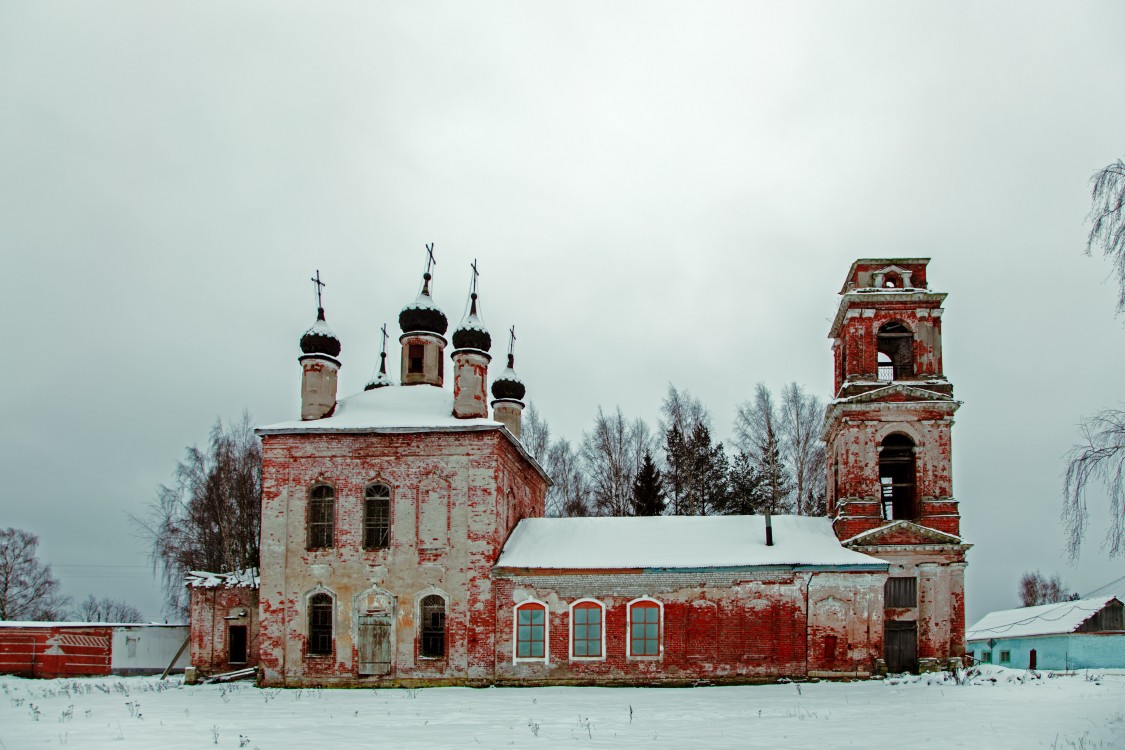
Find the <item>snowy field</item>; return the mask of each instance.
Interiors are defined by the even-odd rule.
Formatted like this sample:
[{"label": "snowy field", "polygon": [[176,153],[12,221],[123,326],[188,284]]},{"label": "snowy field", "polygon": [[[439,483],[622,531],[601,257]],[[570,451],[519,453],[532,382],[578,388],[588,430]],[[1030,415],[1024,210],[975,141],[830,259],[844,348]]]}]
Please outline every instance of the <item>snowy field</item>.
[{"label": "snowy field", "polygon": [[865,748],[869,750],[920,748],[1125,748],[1125,672],[1052,676],[988,667],[959,683],[948,674],[851,683],[816,683],[682,689],[590,688],[525,688],[385,690],[261,690],[247,683],[185,687],[179,678],[92,678],[42,681],[0,676],[0,750],[52,747],[177,750],[181,748],[505,748],[643,747],[650,748]]}]

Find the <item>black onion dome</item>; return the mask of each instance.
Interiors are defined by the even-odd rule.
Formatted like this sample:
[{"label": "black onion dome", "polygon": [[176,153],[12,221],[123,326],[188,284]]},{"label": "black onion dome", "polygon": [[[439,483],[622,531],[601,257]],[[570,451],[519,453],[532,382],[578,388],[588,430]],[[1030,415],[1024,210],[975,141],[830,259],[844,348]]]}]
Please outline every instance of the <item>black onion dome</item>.
[{"label": "black onion dome", "polygon": [[399,316],[399,324],[403,333],[418,332],[425,332],[443,335],[448,328],[448,321],[445,315],[434,303],[430,296],[429,289],[430,274],[426,273],[423,278],[425,283],[421,292],[416,300],[403,308]]},{"label": "black onion dome", "polygon": [[524,396],[526,391],[525,385],[514,371],[514,356],[509,353],[507,366],[494,381],[491,388],[494,398],[501,399],[521,400]]},{"label": "black onion dome", "polygon": [[491,344],[491,336],[477,312],[477,295],[474,291],[471,296],[472,301],[470,313],[452,334],[452,341],[455,349],[464,349],[468,348],[480,350],[485,352],[489,351]]},{"label": "black onion dome", "polygon": [[300,348],[304,354],[325,354],[332,357],[338,357],[341,350],[341,344],[339,340],[326,323],[323,308],[318,308],[318,314],[316,322],[303,335],[300,340]]}]

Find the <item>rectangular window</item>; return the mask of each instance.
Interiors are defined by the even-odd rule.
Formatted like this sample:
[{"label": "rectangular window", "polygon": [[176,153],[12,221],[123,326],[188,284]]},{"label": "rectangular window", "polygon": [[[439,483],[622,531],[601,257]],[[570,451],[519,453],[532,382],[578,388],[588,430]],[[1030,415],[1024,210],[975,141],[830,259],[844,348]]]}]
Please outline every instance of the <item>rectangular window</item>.
[{"label": "rectangular window", "polygon": [[581,658],[594,658],[602,656],[602,608],[596,603],[580,603],[572,609],[573,619],[573,656]]},{"label": "rectangular window", "polygon": [[980,662],[990,664],[992,661],[992,655],[991,651],[981,651]]},{"label": "rectangular window", "polygon": [[999,660],[1001,664],[1010,663],[1010,651],[1006,650],[1000,650]]},{"label": "rectangular window", "polygon": [[545,655],[545,634],[546,612],[544,606],[533,604],[522,606],[517,610],[517,640],[516,657],[532,659],[537,658],[543,659]]},{"label": "rectangular window", "polygon": [[423,364],[424,358],[424,346],[420,344],[410,344],[408,351],[408,373],[421,373],[425,370]]},{"label": "rectangular window", "polygon": [[659,656],[660,636],[660,618],[659,607],[653,603],[640,603],[633,606],[630,611],[630,656]]},{"label": "rectangular window", "polygon": [[913,577],[888,578],[885,588],[885,608],[912,608],[917,606],[917,579]]}]

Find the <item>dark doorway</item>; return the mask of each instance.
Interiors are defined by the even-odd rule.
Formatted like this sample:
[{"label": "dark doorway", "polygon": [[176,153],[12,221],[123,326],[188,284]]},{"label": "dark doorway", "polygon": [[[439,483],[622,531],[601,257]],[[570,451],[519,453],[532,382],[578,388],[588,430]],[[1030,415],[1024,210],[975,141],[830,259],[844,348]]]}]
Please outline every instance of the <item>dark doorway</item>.
[{"label": "dark doorway", "polygon": [[229,664],[242,664],[247,662],[247,627],[244,625],[231,625],[229,628],[228,649],[229,652],[228,659]]},{"label": "dark doorway", "polygon": [[915,622],[885,622],[885,628],[884,657],[888,672],[896,673],[917,671],[917,630]]},{"label": "dark doorway", "polygon": [[1033,670],[1037,668],[1037,651],[1031,648],[1029,658],[1029,666],[1028,668]]}]

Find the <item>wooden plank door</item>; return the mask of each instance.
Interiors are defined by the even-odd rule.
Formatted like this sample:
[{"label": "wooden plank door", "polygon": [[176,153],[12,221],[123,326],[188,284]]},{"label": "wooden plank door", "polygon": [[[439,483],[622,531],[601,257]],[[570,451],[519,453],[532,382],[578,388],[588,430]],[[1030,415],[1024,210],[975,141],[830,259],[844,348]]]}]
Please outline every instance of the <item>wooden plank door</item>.
[{"label": "wooden plank door", "polygon": [[898,673],[917,670],[917,628],[915,622],[885,622],[884,657],[888,672]]},{"label": "wooden plank door", "polygon": [[391,651],[393,624],[393,617],[385,615],[361,614],[359,620],[358,647],[358,675],[384,675],[391,673]]}]

